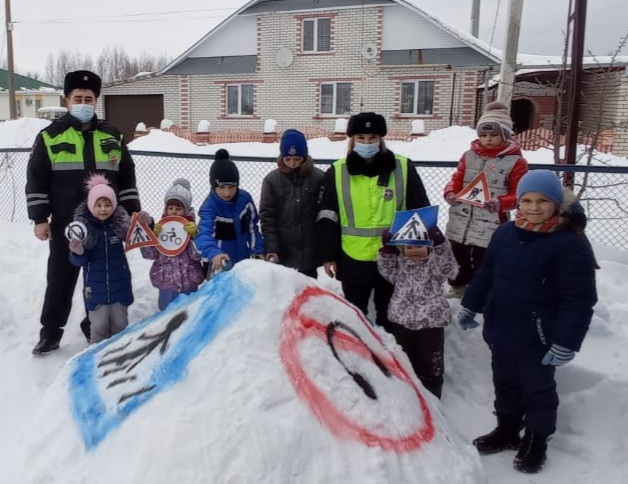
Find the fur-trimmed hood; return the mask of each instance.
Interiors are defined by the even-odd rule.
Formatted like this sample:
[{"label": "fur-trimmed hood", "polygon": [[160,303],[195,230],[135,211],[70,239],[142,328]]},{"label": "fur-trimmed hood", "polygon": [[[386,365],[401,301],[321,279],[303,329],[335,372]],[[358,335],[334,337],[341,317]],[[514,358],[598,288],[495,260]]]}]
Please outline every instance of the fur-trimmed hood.
[{"label": "fur-trimmed hood", "polygon": [[128,231],[130,218],[124,208],[117,206],[111,217],[104,221],[101,221],[92,215],[88,209],[86,202],[82,202],[76,209],[74,215],[74,220],[82,222],[87,228],[87,234],[83,244],[87,250],[95,246],[97,239],[97,235],[96,230],[99,228],[110,227],[118,237],[124,240]]}]

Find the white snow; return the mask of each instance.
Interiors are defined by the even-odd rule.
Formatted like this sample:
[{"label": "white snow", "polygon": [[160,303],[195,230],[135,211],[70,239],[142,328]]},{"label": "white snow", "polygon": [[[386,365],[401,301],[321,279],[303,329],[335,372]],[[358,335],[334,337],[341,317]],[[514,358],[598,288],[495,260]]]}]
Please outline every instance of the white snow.
[{"label": "white snow", "polygon": [[[289,371],[281,352],[284,313],[294,297],[314,282],[280,267],[253,261],[235,266],[230,284],[219,279],[161,314],[157,314],[157,293],[148,280],[149,263],[136,251],[129,252],[136,301],[130,310],[131,327],[114,342],[88,348],[77,325],[83,317],[80,282],[74,297],[74,305],[60,349],[43,359],[30,354],[38,338],[40,309],[44,297],[47,245],[34,238],[30,225],[0,222],[0,362],[3,397],[0,401],[0,480],[3,484],[86,483],[154,484],[247,483],[403,483],[407,482],[478,483],[501,484],[587,484],[593,482],[624,484],[628,475],[628,325],[628,303],[624,294],[628,283],[628,252],[595,245],[601,269],[597,274],[599,298],[591,328],[580,353],[573,362],[557,371],[560,404],[557,433],[549,444],[548,461],[542,473],[530,477],[512,469],[513,451],[479,458],[468,443],[494,426],[489,353],[479,331],[464,332],[454,325],[446,329],[446,380],[441,405],[421,390],[434,419],[435,439],[408,453],[369,446],[332,431],[288,376]],[[193,353],[181,376],[122,419],[111,400],[106,408],[119,422],[88,452],[74,409],[78,398],[89,403],[90,394],[77,392],[71,376],[81,363],[124,342],[137,346],[139,332],[157,333],[172,314],[185,306],[191,315],[186,324],[191,336],[195,321],[219,326],[213,338]],[[321,338],[311,338],[296,347],[299,360],[309,365],[304,374],[326,392],[332,403],[384,436],[399,437],[424,423],[416,408],[416,397],[400,379],[385,379],[362,353],[343,348],[347,366],[361,369],[383,392],[377,411],[333,360],[329,360],[329,349]],[[408,143],[390,142],[391,147],[417,159],[457,159],[474,136],[470,128],[452,127]],[[394,355],[406,369],[409,362],[389,336],[377,331],[382,343],[345,307],[336,301],[319,299],[303,308],[315,318],[343,317],[386,362]],[[132,149],[213,154],[218,146],[197,147],[168,133],[155,130],[132,143]],[[26,119],[0,124],[1,147],[31,146],[35,133],[49,121]],[[233,155],[276,156],[278,144],[240,143],[226,146]],[[308,143],[314,158],[336,158],[347,144],[318,138]],[[151,377],[150,368],[162,368],[148,357],[136,375],[142,382]],[[338,284],[321,274],[321,286],[338,292]],[[612,157],[612,164],[626,165],[626,158]],[[173,338],[170,346],[183,348],[182,339]],[[536,163],[537,152],[526,152],[526,157]],[[225,302],[218,309],[208,301]],[[451,308],[456,312],[459,302],[453,299]],[[164,182],[153,180],[155,188]]]}]

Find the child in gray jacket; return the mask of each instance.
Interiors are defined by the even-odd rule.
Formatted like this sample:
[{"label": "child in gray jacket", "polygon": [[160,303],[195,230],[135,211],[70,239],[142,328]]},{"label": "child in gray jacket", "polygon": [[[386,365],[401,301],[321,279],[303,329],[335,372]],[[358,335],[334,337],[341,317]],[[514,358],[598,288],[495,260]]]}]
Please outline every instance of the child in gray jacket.
[{"label": "child in gray jacket", "polygon": [[448,325],[451,319],[450,307],[443,293],[443,285],[447,278],[455,274],[458,269],[456,261],[449,244],[438,227],[428,229],[428,234],[433,245],[402,245],[401,254],[395,246],[387,245],[393,235],[387,230],[382,235],[383,246],[380,250],[377,260],[378,269],[383,278],[394,285],[394,291],[388,309],[388,317],[392,323],[392,333],[407,355],[417,376],[429,391],[440,399],[442,391],[444,368],[443,356],[444,348],[444,327]]}]

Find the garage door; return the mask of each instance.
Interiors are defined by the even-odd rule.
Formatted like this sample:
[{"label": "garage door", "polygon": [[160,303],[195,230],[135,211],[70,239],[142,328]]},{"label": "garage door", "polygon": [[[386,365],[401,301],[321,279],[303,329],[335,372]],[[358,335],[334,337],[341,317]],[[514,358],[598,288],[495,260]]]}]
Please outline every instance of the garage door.
[{"label": "garage door", "polygon": [[132,140],[136,125],[141,121],[148,127],[159,127],[162,119],[164,118],[163,95],[159,94],[157,95],[105,95],[104,103],[105,113],[105,118],[123,133],[127,143]]}]

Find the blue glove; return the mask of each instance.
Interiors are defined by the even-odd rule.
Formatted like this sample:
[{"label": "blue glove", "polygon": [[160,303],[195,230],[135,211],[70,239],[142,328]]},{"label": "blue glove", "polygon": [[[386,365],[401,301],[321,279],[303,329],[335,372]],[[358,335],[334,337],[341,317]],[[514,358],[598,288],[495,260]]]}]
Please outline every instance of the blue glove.
[{"label": "blue glove", "polygon": [[557,344],[553,344],[550,349],[547,353],[542,360],[542,364],[544,365],[561,366],[571,361],[575,356],[575,351],[565,347]]},{"label": "blue glove", "polygon": [[465,307],[461,307],[457,315],[457,322],[462,329],[465,330],[469,329],[473,329],[479,326],[479,323],[475,319],[476,313]]}]

